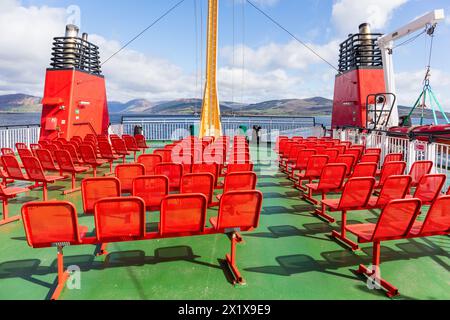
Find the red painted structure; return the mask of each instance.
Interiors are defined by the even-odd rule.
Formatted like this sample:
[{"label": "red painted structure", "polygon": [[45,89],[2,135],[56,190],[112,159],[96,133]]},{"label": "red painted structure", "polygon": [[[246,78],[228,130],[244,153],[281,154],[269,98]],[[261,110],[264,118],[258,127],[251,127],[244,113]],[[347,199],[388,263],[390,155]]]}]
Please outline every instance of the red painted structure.
[{"label": "red painted structure", "polygon": [[384,73],[383,69],[369,68],[366,69],[362,67],[337,75],[336,75],[332,118],[332,128],[348,126],[366,127],[367,108],[366,101],[368,95],[386,91],[385,86]]},{"label": "red painted structure", "polygon": [[74,69],[59,70],[47,69],[43,103],[40,140],[53,140],[59,138],[64,138],[68,140],[74,136],[79,136],[83,137],[89,134],[107,134],[109,122],[109,118],[106,93],[105,80],[103,76],[91,74],[86,72]]}]

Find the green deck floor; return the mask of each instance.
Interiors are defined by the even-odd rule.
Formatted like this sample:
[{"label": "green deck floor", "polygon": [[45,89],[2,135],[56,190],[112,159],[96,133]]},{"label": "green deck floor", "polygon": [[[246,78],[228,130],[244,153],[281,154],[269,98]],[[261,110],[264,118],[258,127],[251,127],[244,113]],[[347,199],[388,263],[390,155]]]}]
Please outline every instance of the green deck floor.
[{"label": "green deck floor", "polygon": [[[313,207],[299,198],[299,194],[271,163],[275,156],[263,147],[258,151],[252,148],[253,158],[261,160],[256,167],[259,178],[258,187],[264,194],[263,209],[259,228],[253,232],[244,234],[245,243],[238,246],[238,264],[247,282],[245,286],[234,287],[229,283],[227,271],[221,267],[220,261],[229,250],[229,239],[224,235],[219,235],[111,244],[108,248],[110,254],[105,257],[94,257],[94,246],[69,247],[65,249],[65,266],[76,265],[81,268],[81,290],[64,289],[60,299],[66,300],[89,299],[232,299],[343,299],[388,299],[381,290],[369,290],[364,279],[352,272],[360,263],[371,264],[371,244],[363,245],[361,251],[354,253],[327,237],[339,224],[330,225],[311,215]],[[450,237],[435,237],[431,238],[388,242],[382,244],[382,262],[381,275],[400,289],[401,296],[393,299],[450,299],[450,284],[449,267]],[[17,222],[0,227],[0,299],[46,299],[56,280],[56,249],[31,249],[26,243],[22,223]],[[93,216],[83,216],[80,192],[63,198],[75,203],[80,215],[80,224],[88,226],[93,231]],[[24,202],[40,198],[41,190],[36,190],[11,202],[10,209],[12,215],[17,214]],[[377,217],[377,212],[350,212],[350,223],[373,222]],[[59,192],[64,182],[51,187],[50,199],[63,199]],[[151,221],[157,221],[159,215],[153,213],[148,215]],[[210,214],[218,212],[213,209]]]}]

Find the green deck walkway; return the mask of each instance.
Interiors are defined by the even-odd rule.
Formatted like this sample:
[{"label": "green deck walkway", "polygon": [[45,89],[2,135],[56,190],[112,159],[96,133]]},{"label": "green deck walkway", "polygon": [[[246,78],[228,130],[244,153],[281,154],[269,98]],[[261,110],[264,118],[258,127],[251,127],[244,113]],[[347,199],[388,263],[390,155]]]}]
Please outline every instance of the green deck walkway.
[{"label": "green deck walkway", "polygon": [[[353,253],[328,237],[332,229],[338,228],[338,224],[330,225],[311,215],[312,206],[299,199],[299,192],[269,163],[275,158],[263,147],[258,154],[253,148],[253,158],[261,161],[256,167],[259,177],[258,187],[265,195],[260,227],[252,233],[244,234],[245,243],[238,246],[238,263],[248,285],[234,288],[229,282],[226,273],[219,262],[229,250],[229,240],[223,235],[121,243],[109,245],[110,254],[106,257],[94,257],[94,246],[69,247],[65,249],[65,266],[76,265],[81,268],[81,290],[64,290],[60,298],[65,300],[88,299],[254,299],[388,299],[381,290],[368,290],[365,280],[352,272],[360,263],[371,264],[371,244],[363,245],[361,252]],[[449,253],[450,237],[437,237],[424,239],[397,241],[382,244],[382,276],[400,289],[401,296],[394,299],[450,299]],[[56,279],[56,249],[32,249],[27,246],[21,221],[0,227],[0,299],[46,299]],[[80,214],[80,224],[93,228],[93,217],[83,216],[80,192],[64,198],[75,203]],[[18,213],[22,204],[41,196],[40,190],[36,190],[11,203],[11,213]],[[374,221],[378,214],[370,212],[349,213],[350,223]],[[51,187],[50,198],[60,199],[60,183]],[[148,218],[156,222],[159,215],[153,214]]]}]

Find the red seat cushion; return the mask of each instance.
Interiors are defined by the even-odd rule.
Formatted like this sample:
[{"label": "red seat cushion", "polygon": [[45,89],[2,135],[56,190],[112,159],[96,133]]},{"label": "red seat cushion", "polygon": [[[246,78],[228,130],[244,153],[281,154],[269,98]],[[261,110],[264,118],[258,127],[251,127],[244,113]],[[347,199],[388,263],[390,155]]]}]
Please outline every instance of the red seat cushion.
[{"label": "red seat cushion", "polygon": [[326,199],[321,202],[323,203],[327,206],[334,210],[335,210],[339,207],[340,199]]},{"label": "red seat cushion", "polygon": [[352,233],[359,237],[360,239],[361,240],[369,242],[371,241],[374,231],[376,227],[376,224],[357,224],[353,225],[350,225],[346,227],[346,231],[347,230]]}]

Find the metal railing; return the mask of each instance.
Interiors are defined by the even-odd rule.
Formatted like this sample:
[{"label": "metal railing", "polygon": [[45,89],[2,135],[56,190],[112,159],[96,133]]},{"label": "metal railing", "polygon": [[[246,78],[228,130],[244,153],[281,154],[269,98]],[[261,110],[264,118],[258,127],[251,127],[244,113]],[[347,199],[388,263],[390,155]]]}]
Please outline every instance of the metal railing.
[{"label": "metal railing", "polygon": [[425,140],[425,136],[411,136],[406,134],[402,135],[397,133],[393,134],[386,131],[377,130],[373,130],[369,132],[365,132],[358,128],[345,128],[343,129],[333,130],[333,137],[345,141],[349,141],[355,144],[360,144],[364,145],[368,148],[380,148],[382,152],[381,156],[382,160],[388,153],[402,153],[407,164],[407,169],[410,170],[414,162],[418,161],[427,160],[433,161],[434,165],[433,172],[446,174],[448,178],[445,192],[450,185],[450,139],[440,136],[427,135]]},{"label": "metal railing", "polygon": [[29,126],[16,126],[0,127],[0,148],[10,148],[15,150],[15,143],[24,143],[28,144],[38,143],[39,139],[40,131],[40,125],[31,125]]},{"label": "metal railing", "polygon": [[[142,116],[144,117],[135,116],[131,117],[127,116],[122,118],[123,134],[133,134],[136,126],[141,126],[146,139],[158,141],[179,139],[194,134],[200,123],[199,117],[163,116]],[[267,139],[283,132],[316,127],[315,117],[222,117],[222,125],[224,134],[233,137],[239,134],[244,134],[251,137],[255,125],[260,126],[263,139]]]}]

